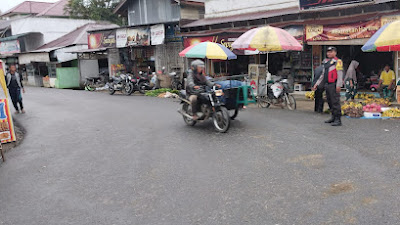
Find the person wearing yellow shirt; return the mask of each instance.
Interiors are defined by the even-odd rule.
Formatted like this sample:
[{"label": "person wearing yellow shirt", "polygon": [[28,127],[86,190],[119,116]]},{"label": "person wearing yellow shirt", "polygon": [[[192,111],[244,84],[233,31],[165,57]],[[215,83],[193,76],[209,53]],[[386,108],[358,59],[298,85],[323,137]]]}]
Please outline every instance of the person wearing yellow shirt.
[{"label": "person wearing yellow shirt", "polygon": [[384,69],[381,74],[379,82],[379,86],[381,95],[381,97],[386,98],[391,97],[391,91],[393,88],[395,83],[395,79],[396,79],[394,71],[389,68],[391,67],[387,64],[386,64]]}]

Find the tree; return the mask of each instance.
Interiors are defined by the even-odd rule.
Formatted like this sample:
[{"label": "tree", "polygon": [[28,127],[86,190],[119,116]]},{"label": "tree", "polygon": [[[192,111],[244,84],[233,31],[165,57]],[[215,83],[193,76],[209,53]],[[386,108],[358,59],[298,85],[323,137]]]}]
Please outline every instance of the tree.
[{"label": "tree", "polygon": [[113,11],[118,4],[120,0],[69,0],[65,8],[65,12],[69,14],[71,18],[75,18],[88,19],[99,21],[107,21],[121,25],[122,24],[122,20],[118,15],[113,13]]}]

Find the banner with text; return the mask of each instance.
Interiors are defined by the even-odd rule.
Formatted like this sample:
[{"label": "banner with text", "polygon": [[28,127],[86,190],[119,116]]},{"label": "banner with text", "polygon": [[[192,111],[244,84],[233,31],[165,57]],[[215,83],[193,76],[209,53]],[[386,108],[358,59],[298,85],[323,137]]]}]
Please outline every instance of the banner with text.
[{"label": "banner with text", "polygon": [[165,35],[165,29],[164,24],[158,24],[160,25],[155,25],[150,27],[151,33],[151,45],[160,45],[164,43]]},{"label": "banner with text", "polygon": [[112,31],[104,31],[92,33],[91,32],[88,36],[88,45],[89,49],[109,48],[115,48],[116,46],[116,31],[114,30],[110,30]]},{"label": "banner with text", "polygon": [[372,21],[357,23],[342,25],[306,25],[306,41],[326,41],[343,40],[358,39],[369,38],[379,30],[381,24],[380,20],[374,20]]},{"label": "banner with text", "polygon": [[10,54],[19,53],[21,52],[20,45],[20,44],[18,40],[14,40],[12,41],[8,41],[0,42],[0,54]]}]

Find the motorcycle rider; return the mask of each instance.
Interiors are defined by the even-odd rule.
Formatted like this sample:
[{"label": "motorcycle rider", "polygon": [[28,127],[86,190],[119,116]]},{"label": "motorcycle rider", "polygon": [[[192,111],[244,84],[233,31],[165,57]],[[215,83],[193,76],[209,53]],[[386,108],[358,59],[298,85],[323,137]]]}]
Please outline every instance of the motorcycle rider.
[{"label": "motorcycle rider", "polygon": [[187,85],[186,90],[189,96],[189,100],[191,103],[192,112],[193,116],[193,120],[197,120],[198,119],[197,112],[197,107],[198,97],[200,93],[204,92],[203,86],[213,87],[214,85],[218,87],[222,87],[220,85],[216,84],[215,84],[206,78],[204,71],[205,65],[203,61],[201,60],[194,60],[191,64],[191,68],[188,72],[187,81]]}]

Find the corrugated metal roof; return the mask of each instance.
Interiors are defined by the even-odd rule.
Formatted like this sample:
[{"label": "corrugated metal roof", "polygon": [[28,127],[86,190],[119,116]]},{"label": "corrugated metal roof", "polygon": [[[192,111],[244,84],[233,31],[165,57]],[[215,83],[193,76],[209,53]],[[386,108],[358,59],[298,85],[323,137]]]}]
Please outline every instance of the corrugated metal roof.
[{"label": "corrugated metal roof", "polygon": [[68,0],[61,0],[59,1],[54,3],[46,9],[44,10],[36,16],[69,16],[69,14],[64,11],[65,6],[68,4]]},{"label": "corrugated metal roof", "polygon": [[110,28],[110,29],[119,27],[118,26],[118,25],[108,23],[104,22],[105,23],[90,23],[80,27],[73,31],[59,38],[40,47],[35,51],[46,49],[59,48],[61,48],[76,45],[87,45],[88,43],[87,38],[87,34],[88,30],[94,29],[99,28],[97,29],[104,28]]},{"label": "corrugated metal roof", "polygon": [[1,15],[2,16],[6,16],[10,14],[37,14],[41,13],[44,9],[46,9],[52,5],[54,3],[42,2],[30,1],[26,1],[12,8]]},{"label": "corrugated metal roof", "polygon": [[208,18],[202,19],[186,25],[182,26],[183,28],[196,27],[208,25],[213,25],[217,24],[234,22],[241,21],[255,20],[260,19],[278,16],[284,15],[295,14],[300,12],[299,8],[297,7],[293,7],[291,8],[276,10],[267,11],[237,15],[225,17],[212,18]]},{"label": "corrugated metal roof", "polygon": [[27,32],[29,33],[24,33],[11,36],[3,38],[0,38],[0,42],[6,41],[10,41],[18,39],[20,37],[21,37],[33,34],[42,34],[39,32]]}]

